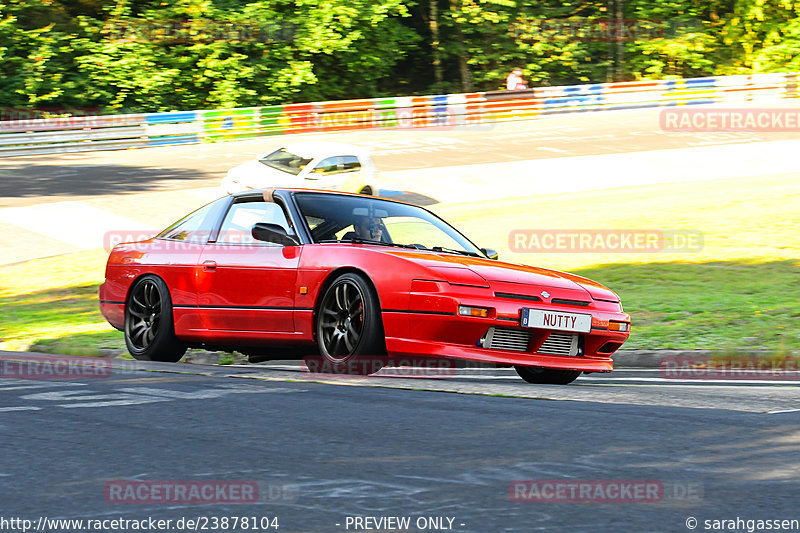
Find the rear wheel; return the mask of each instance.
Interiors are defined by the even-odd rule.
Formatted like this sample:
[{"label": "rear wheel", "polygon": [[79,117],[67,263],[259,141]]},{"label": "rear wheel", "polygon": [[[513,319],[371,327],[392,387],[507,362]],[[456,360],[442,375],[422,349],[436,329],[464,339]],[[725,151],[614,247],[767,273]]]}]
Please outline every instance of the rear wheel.
[{"label": "rear wheel", "polygon": [[378,371],[385,365],[385,340],[380,315],[379,302],[370,284],[364,276],[356,273],[345,273],[336,278],[326,291],[320,302],[316,319],[316,333],[319,349],[324,363],[333,373],[356,374],[367,375]]},{"label": "rear wheel", "polygon": [[520,377],[529,383],[538,384],[556,384],[565,385],[571,383],[580,376],[581,371],[550,369],[536,367],[520,366],[514,366],[515,369]]},{"label": "rear wheel", "polygon": [[359,192],[359,194],[370,195],[374,194],[373,193],[372,187],[368,186],[364,186]]},{"label": "rear wheel", "polygon": [[174,333],[172,306],[168,288],[162,279],[153,275],[146,275],[135,282],[126,303],[124,329],[126,345],[132,356],[138,360],[172,362],[179,361],[187,349],[186,345],[177,340]]}]

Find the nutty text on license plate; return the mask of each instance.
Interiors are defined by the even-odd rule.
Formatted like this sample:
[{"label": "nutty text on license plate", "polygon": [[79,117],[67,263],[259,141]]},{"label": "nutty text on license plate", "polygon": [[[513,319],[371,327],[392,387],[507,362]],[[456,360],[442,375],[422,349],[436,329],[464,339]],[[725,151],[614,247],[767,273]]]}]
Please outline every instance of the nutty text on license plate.
[{"label": "nutty text on license plate", "polygon": [[591,329],[591,315],[585,314],[572,313],[526,308],[522,309],[521,326],[525,327],[580,332],[588,333]]}]

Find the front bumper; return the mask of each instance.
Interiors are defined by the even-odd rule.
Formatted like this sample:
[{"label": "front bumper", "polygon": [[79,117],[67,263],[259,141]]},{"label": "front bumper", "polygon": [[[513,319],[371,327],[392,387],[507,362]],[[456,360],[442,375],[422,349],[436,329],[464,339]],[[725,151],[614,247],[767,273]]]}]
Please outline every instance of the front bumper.
[{"label": "front bumper", "polygon": [[[441,291],[420,293],[412,290],[409,300],[409,310],[384,310],[383,319],[387,332],[386,347],[390,356],[401,356],[405,355],[446,357],[478,362],[599,372],[607,372],[613,369],[612,354],[628,339],[629,331],[609,331],[609,321],[630,323],[630,316],[622,312],[618,303],[595,301],[585,307],[538,302],[530,302],[498,298],[490,288],[450,285],[439,282],[425,282],[424,287],[429,288],[436,283]],[[576,313],[592,315],[592,326],[590,332],[569,332],[553,329],[521,327],[521,312],[523,308],[538,308],[561,313]],[[484,341],[492,328],[518,334],[528,339],[514,349],[502,349]],[[552,334],[578,337],[579,350],[556,355],[543,346]],[[457,311],[459,305],[490,308],[488,317],[461,316]]]},{"label": "front bumper", "polygon": [[560,356],[490,349],[410,339],[386,338],[387,351],[390,357],[404,357],[409,355],[421,357],[436,357],[451,358],[484,363],[489,363],[506,365],[531,366],[556,369],[575,370],[590,372],[609,372],[613,370],[613,362],[610,357]]}]

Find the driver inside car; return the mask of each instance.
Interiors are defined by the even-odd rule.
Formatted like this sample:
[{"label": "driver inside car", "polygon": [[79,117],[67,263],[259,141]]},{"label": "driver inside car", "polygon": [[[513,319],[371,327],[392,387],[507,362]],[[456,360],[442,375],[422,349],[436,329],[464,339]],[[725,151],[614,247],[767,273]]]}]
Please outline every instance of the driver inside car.
[{"label": "driver inside car", "polygon": [[383,224],[381,219],[376,217],[362,216],[358,216],[353,223],[354,232],[350,232],[345,236],[343,240],[356,238],[360,239],[376,241],[383,241]]}]

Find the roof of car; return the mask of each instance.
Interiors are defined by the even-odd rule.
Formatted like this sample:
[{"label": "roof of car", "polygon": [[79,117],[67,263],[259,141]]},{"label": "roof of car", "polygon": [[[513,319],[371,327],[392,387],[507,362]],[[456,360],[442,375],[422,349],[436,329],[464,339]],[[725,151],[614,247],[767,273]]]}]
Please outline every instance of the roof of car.
[{"label": "roof of car", "polygon": [[[381,200],[401,204],[412,205],[416,207],[423,207],[411,203],[384,197],[377,197],[356,193],[318,189],[277,187],[271,189],[277,192],[285,192],[292,193],[296,192],[309,193],[316,193],[334,196],[345,196],[367,198],[373,198],[377,200]],[[256,196],[263,195],[264,189],[249,189],[231,194],[231,196],[237,197],[248,196]]]}]

